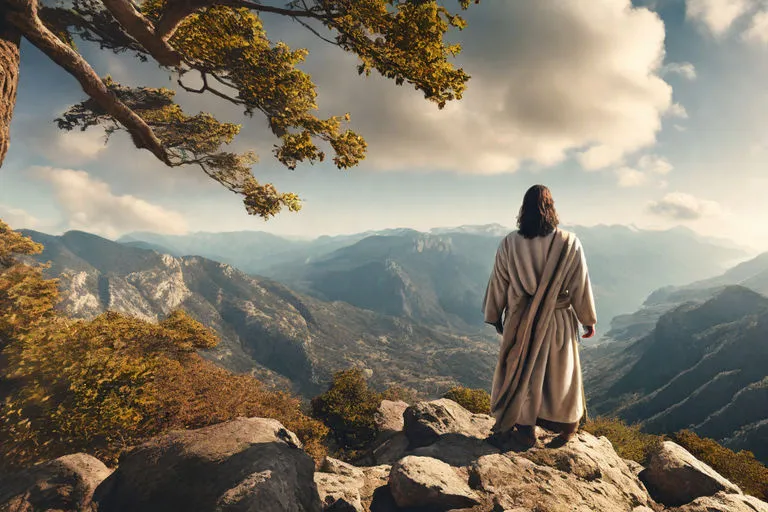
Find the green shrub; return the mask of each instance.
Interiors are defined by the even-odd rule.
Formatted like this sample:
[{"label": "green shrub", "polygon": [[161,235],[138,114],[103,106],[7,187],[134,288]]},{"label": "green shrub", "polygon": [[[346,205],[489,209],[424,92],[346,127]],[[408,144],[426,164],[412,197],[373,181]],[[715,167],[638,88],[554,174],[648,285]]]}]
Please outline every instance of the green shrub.
[{"label": "green shrub", "polygon": [[768,468],[755,458],[751,452],[743,450],[736,452],[724,447],[712,439],[702,438],[690,430],[683,430],[670,437],[674,441],[682,446],[698,459],[709,465],[719,473],[740,487],[745,493],[750,494],[763,500],[768,500]]},{"label": "green shrub", "polygon": [[411,405],[419,400],[420,397],[419,392],[414,389],[397,385],[395,385],[382,392],[381,397],[383,400],[398,401],[402,401]]},{"label": "green shrub", "polygon": [[339,448],[345,451],[351,451],[364,449],[373,441],[378,433],[374,417],[382,399],[380,394],[370,388],[361,369],[350,369],[334,373],[329,389],[324,393],[314,398],[311,403],[312,416],[322,421],[330,430],[333,437]]},{"label": "green shrub", "polygon": [[647,460],[650,452],[660,444],[663,438],[659,436],[642,432],[638,425],[628,425],[620,419],[603,417],[597,417],[587,422],[583,428],[588,432],[596,436],[604,436],[609,439],[618,455],[625,459],[629,459],[644,464]]},{"label": "green shrub", "polygon": [[472,389],[460,386],[456,386],[447,391],[442,397],[454,401],[472,413],[485,414],[490,414],[490,396],[488,392],[482,389]]}]

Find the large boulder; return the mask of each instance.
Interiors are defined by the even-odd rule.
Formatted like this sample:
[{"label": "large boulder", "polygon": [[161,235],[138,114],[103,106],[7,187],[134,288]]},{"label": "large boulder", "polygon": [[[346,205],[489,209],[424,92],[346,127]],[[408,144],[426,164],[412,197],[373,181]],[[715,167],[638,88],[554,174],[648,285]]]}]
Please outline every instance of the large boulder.
[{"label": "large boulder", "polygon": [[741,494],[740,489],[709,466],[697,459],[682,447],[672,441],[665,441],[651,452],[646,469],[640,473],[640,477],[655,500],[668,506],[680,506],[691,502],[699,497],[712,496],[722,491],[726,493]]},{"label": "large boulder", "polygon": [[480,457],[469,469],[469,484],[476,491],[489,494],[499,510],[567,510],[571,512],[587,512],[597,510],[605,512],[626,512],[641,506],[651,508],[655,505],[634,473],[615,452],[607,439],[595,437],[587,433],[579,433],[575,440],[560,448],[538,447],[518,453],[512,451],[501,454],[493,454]]},{"label": "large boulder", "polygon": [[94,498],[100,512],[127,512],[131,511],[154,512],[181,510],[189,512],[222,512],[254,510],[274,512],[320,512],[321,504],[314,480],[314,462],[303,450],[297,437],[276,420],[259,418],[240,418],[197,430],[173,432],[151,440],[133,449],[120,459],[118,469],[97,488]]},{"label": "large boulder", "polygon": [[676,512],[768,512],[768,503],[751,496],[740,494],[733,494],[720,492],[713,496],[701,497],[686,505],[673,509]]},{"label": "large boulder", "polygon": [[89,510],[95,488],[112,472],[101,461],[87,454],[79,453],[57,458],[34,466],[14,474],[4,476],[0,481],[0,512],[52,511],[69,512]]},{"label": "large boulder", "polygon": [[377,428],[380,433],[378,438],[382,441],[403,430],[404,426],[404,413],[408,406],[407,402],[397,401],[383,400],[374,416],[374,420]]},{"label": "large boulder", "polygon": [[471,413],[452,400],[446,399],[440,399],[434,401],[417,403],[407,408],[404,414],[404,430],[409,442],[409,446],[413,448],[430,445],[438,440],[440,436],[451,433],[481,439],[487,438],[490,434],[495,420],[489,415]]},{"label": "large boulder", "polygon": [[390,491],[397,505],[402,508],[415,507],[423,507],[442,510],[467,508],[480,504],[480,500],[468,485],[451,466],[439,460],[427,457],[407,456],[400,460],[392,467],[389,479]]},{"label": "large boulder", "polygon": [[362,472],[359,478],[331,473],[317,472],[314,476],[320,498],[326,511],[339,512],[364,512],[363,505],[361,499],[361,490],[364,482]]}]

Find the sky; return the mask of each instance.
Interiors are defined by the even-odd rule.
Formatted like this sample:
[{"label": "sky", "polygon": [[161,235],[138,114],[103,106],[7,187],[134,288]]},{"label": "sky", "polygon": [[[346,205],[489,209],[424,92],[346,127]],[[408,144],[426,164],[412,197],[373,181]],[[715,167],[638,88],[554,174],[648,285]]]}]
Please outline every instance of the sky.
[{"label": "sky", "polygon": [[[483,0],[464,13],[468,28],[449,36],[464,47],[455,62],[472,76],[463,99],[440,110],[415,90],[375,75],[358,77],[355,57],[321,40],[292,21],[266,13],[263,18],[270,39],[310,49],[304,68],[317,84],[319,115],[351,114],[350,126],[368,140],[368,157],[356,168],[341,172],[329,164],[301,165],[293,172],[281,166],[270,153],[274,141],[262,117],[245,118],[239,110],[216,98],[179,92],[177,99],[187,112],[210,111],[222,120],[244,124],[234,149],[255,149],[261,159],[252,169],[258,180],[298,194],[305,202],[301,213],[286,212],[269,221],[247,215],[239,198],[191,167],[168,169],[147,152],[135,149],[126,135],[114,134],[107,143],[98,128],[82,132],[59,132],[52,120],[84,96],[76,81],[24,41],[18,99],[11,130],[11,148],[0,171],[0,217],[13,226],[57,233],[76,228],[113,238],[135,230],[177,234],[201,231],[258,230],[293,236],[331,235],[395,227],[426,228],[491,223],[512,226],[526,188],[540,182],[551,188],[562,221],[569,225],[621,224],[656,230],[682,224],[704,235],[728,238],[755,250],[768,250],[768,1],[764,0]],[[81,44],[80,50],[98,72],[126,84],[171,87],[175,83],[157,66]]]}]

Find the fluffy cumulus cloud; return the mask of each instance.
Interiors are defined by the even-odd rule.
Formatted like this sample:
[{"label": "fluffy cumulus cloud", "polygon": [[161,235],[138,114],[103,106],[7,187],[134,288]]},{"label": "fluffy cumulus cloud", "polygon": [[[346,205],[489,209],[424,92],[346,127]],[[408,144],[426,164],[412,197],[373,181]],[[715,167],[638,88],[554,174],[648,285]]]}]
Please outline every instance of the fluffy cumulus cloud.
[{"label": "fluffy cumulus cloud", "polygon": [[618,185],[621,187],[636,187],[655,182],[662,188],[666,187],[666,181],[658,178],[670,173],[674,168],[672,164],[665,158],[654,154],[645,154],[638,158],[633,167],[627,166],[620,166],[615,172],[618,179]]},{"label": "fluffy cumulus cloud", "polygon": [[11,227],[15,229],[27,228],[28,229],[34,229],[40,225],[39,219],[22,209],[7,206],[0,204],[0,218]]},{"label": "fluffy cumulus cloud", "polygon": [[686,193],[674,192],[665,195],[662,199],[649,203],[648,209],[651,213],[677,221],[690,221],[699,219],[703,217],[716,215],[721,213],[721,206],[715,201],[701,199]]},{"label": "fluffy cumulus cloud", "polygon": [[759,12],[755,13],[750,22],[748,27],[744,33],[745,39],[768,45],[768,10],[764,10]]},{"label": "fluffy cumulus cloud", "polygon": [[496,2],[474,6],[465,14],[470,26],[458,35],[464,49],[458,61],[472,77],[463,100],[449,104],[441,112],[418,93],[374,76],[364,79],[354,77],[354,58],[341,58],[334,48],[312,47],[306,66],[319,85],[319,105],[330,113],[351,112],[354,126],[369,142],[369,155],[365,165],[383,169],[423,169],[481,173],[513,172],[524,161],[540,166],[555,165],[574,153],[585,168],[598,169],[617,164],[628,154],[654,144],[661,120],[672,104],[672,89],[661,77],[664,52],[664,25],[658,15],[645,8],[633,7],[630,0],[541,0],[533,2]]},{"label": "fluffy cumulus cloud", "polygon": [[741,20],[745,20],[737,26],[741,33],[741,37],[747,41],[762,44],[768,44],[768,3],[763,0],[687,0],[686,5],[687,16],[691,19],[697,20],[715,36],[722,36]]},{"label": "fluffy cumulus cloud", "polygon": [[681,62],[679,63],[669,63],[665,65],[662,69],[663,74],[676,74],[681,76],[689,80],[695,80],[697,76],[695,67],[692,63],[686,62]]},{"label": "fluffy cumulus cloud", "polygon": [[618,185],[621,187],[633,187],[643,185],[647,180],[647,175],[644,173],[630,167],[625,166],[620,168],[616,171],[618,178]]},{"label": "fluffy cumulus cloud", "polygon": [[48,167],[36,167],[33,172],[51,185],[67,227],[71,229],[80,229],[110,237],[115,237],[128,231],[143,230],[173,234],[183,234],[187,228],[185,219],[178,213],[130,195],[115,195],[108,184],[92,177],[86,171]]},{"label": "fluffy cumulus cloud", "polygon": [[753,7],[756,1],[752,0],[687,0],[686,5],[686,14],[688,18],[695,20],[699,22],[715,35],[721,35],[725,33],[737,19],[748,13]]}]

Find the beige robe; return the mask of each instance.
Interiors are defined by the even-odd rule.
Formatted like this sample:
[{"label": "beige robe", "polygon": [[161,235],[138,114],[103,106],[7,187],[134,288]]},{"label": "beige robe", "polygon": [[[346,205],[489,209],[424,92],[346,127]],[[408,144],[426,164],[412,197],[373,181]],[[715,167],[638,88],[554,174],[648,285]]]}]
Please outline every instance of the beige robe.
[{"label": "beige robe", "polygon": [[500,244],[484,300],[483,307],[486,323],[494,324],[503,318],[503,332],[500,353],[494,376],[491,403],[496,422],[494,430],[502,432],[511,429],[515,424],[534,425],[540,420],[562,423],[577,423],[585,412],[584,395],[578,347],[580,334],[578,324],[593,325],[597,322],[594,301],[585,258],[581,244],[574,234],[559,229],[549,235],[528,240],[517,232],[510,233]]}]

